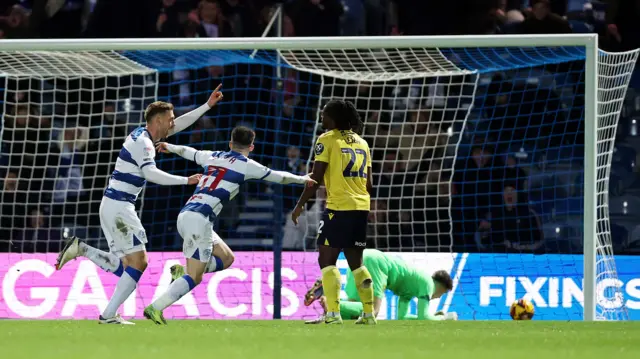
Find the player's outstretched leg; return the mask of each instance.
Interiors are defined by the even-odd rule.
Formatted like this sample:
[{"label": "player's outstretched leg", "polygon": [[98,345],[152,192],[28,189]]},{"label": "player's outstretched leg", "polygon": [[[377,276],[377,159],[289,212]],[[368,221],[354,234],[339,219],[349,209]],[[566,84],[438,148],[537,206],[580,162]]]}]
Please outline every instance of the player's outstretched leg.
[{"label": "player's outstretched leg", "polygon": [[64,265],[70,261],[79,257],[84,257],[90,260],[100,268],[117,276],[121,276],[124,270],[123,262],[118,257],[113,254],[99,250],[90,246],[77,237],[74,236],[67,239],[63,248],[57,257],[56,268],[58,270],[62,269]]},{"label": "player's outstretched leg", "polygon": [[161,311],[177,301],[196,287],[201,282],[204,273],[219,271],[228,268],[234,261],[233,253],[230,249],[213,230],[211,222],[199,213],[186,211],[181,213],[178,217],[178,230],[184,241],[183,248],[183,253],[187,261],[186,275],[184,268],[178,264],[171,267],[172,282],[167,291],[144,310],[144,316],[158,324],[167,324]]},{"label": "player's outstretched leg", "polygon": [[322,286],[322,278],[318,278],[314,283],[310,289],[309,289],[305,295],[304,302],[305,306],[309,306],[316,300],[324,296],[324,292]]},{"label": "player's outstretched leg", "polygon": [[205,271],[206,264],[198,259],[188,258],[186,271],[181,265],[175,265],[171,267],[172,282],[166,292],[162,294],[159,298],[150,305],[145,308],[144,313],[145,318],[151,320],[157,324],[168,324],[163,315],[163,310],[170,306],[195,288],[202,280],[202,276]]}]

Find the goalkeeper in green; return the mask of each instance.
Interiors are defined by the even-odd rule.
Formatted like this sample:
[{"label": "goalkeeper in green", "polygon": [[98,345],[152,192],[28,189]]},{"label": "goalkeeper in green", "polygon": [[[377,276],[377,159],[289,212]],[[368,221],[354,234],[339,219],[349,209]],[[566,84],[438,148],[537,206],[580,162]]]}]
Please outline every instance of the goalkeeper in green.
[{"label": "goalkeeper in green", "polygon": [[[429,306],[430,300],[438,298],[451,290],[453,285],[450,275],[444,270],[437,271],[431,276],[424,272],[393,256],[389,256],[380,251],[372,249],[365,249],[363,257],[364,264],[371,274],[373,283],[374,295],[374,316],[379,313],[385,289],[389,289],[399,297],[397,308],[397,319],[402,320],[416,319],[421,320],[457,320],[457,313],[445,313],[439,312],[434,315],[429,313]],[[340,313],[343,318],[358,318],[363,309],[358,293],[353,275],[348,271],[345,290],[348,297],[348,301],[340,301]],[[322,288],[322,280],[317,280],[305,296],[305,305],[310,306],[317,298],[326,312]],[[418,310],[417,315],[409,315],[409,303],[414,298],[418,298]],[[321,318],[305,322],[309,324],[323,323],[325,319]]]}]

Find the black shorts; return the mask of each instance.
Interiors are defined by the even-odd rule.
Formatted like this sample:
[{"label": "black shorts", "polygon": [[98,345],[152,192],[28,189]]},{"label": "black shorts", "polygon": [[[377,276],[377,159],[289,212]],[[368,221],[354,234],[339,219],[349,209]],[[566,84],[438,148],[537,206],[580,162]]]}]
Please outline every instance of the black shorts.
[{"label": "black shorts", "polygon": [[334,248],[344,249],[345,248],[366,248],[367,244],[367,228],[369,211],[356,210],[346,211],[338,211],[327,209],[324,213],[318,228],[318,237],[317,242],[318,246],[325,245]]}]

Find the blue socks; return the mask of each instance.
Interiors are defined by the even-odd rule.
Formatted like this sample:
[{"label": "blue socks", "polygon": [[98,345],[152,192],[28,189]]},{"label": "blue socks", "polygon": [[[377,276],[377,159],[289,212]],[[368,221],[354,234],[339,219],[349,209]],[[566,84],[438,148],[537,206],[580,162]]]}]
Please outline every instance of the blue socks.
[{"label": "blue socks", "polygon": [[142,272],[134,268],[129,266],[123,272],[116,286],[114,293],[105,310],[102,314],[102,317],[106,319],[112,318],[115,316],[118,309],[134,291],[142,275]]},{"label": "blue socks", "polygon": [[205,269],[205,273],[210,273],[220,271],[225,268],[221,258],[212,255]]},{"label": "blue socks", "polygon": [[167,291],[160,296],[157,300],[152,303],[152,306],[157,310],[163,311],[163,310],[179,300],[181,298],[192,290],[196,285],[195,281],[190,276],[186,274],[180,278],[179,278],[172,283],[169,287]]}]

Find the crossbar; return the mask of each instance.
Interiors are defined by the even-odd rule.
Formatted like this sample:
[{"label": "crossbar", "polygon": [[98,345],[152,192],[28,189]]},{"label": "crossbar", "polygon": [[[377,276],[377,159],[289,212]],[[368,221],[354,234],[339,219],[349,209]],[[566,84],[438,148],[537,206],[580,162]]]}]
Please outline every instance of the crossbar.
[{"label": "crossbar", "polygon": [[0,40],[0,51],[78,51],[97,50],[101,51],[116,50],[258,50],[332,49],[353,49],[430,47],[447,48],[516,47],[586,46],[595,43],[596,34],[555,34],[553,35],[476,35],[454,36],[383,36],[353,37],[299,37],[277,38],[164,38],[130,39],[22,39]]}]

